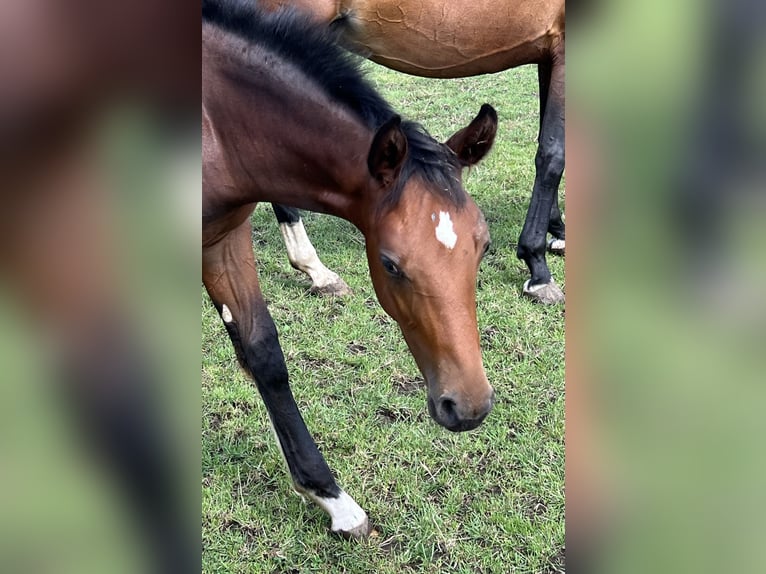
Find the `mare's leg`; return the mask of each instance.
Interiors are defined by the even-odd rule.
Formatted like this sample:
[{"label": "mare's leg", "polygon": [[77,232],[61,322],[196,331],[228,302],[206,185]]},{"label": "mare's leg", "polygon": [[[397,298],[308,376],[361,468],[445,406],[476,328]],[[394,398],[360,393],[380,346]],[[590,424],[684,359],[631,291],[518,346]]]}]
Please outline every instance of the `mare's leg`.
[{"label": "mare's leg", "polygon": [[[562,256],[565,252],[565,228],[559,206],[558,187],[557,185],[554,199],[551,206],[550,217],[548,227],[548,233],[553,237],[547,241],[548,250],[552,253]],[[543,121],[547,104],[551,81],[552,63],[549,61],[538,64],[538,74],[540,101],[540,131],[538,135],[538,142],[541,136],[543,127]]]},{"label": "mare's leg", "polygon": [[329,514],[332,520],[331,530],[346,536],[359,537],[367,535],[369,529],[366,513],[336,483],[329,468],[304,423],[289,387],[287,370],[274,323],[268,311],[260,289],[252,250],[250,222],[246,221],[215,245],[203,248],[203,282],[224,323],[241,364],[253,378],[265,404],[281,451],[286,461],[296,490],[310,498]]},{"label": "mare's leg", "polygon": [[298,209],[276,204],[272,204],[285,244],[289,261],[292,267],[301,271],[310,277],[312,284],[310,291],[317,294],[340,296],[351,294],[351,290],[341,278],[322,263],[307,235]]},{"label": "mare's leg", "polygon": [[[524,283],[523,294],[541,303],[554,303],[563,302],[564,294],[551,277],[545,258],[546,238],[557,197],[558,188],[564,168],[564,54],[562,46],[559,52],[554,55],[551,65],[540,66],[541,86],[547,83],[549,86],[547,94],[541,98],[542,116],[538,148],[535,160],[536,174],[531,200],[517,250],[517,256],[525,262],[531,271],[531,278]],[[550,71],[550,80],[544,77]]]}]

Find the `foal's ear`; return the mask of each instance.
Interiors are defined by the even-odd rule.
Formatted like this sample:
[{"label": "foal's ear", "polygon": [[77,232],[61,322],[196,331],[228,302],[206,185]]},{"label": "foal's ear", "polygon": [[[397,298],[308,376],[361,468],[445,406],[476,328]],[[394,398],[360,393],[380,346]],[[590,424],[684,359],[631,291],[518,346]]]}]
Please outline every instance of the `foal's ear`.
[{"label": "foal's ear", "polygon": [[484,103],[475,119],[466,127],[455,133],[446,143],[456,154],[462,166],[466,167],[474,165],[480,161],[492,147],[495,138],[498,122],[497,114],[493,107]]},{"label": "foal's ear", "polygon": [[407,153],[407,139],[401,128],[401,118],[397,115],[389,120],[379,128],[373,139],[368,158],[368,168],[372,176],[384,187],[390,187],[399,175]]}]

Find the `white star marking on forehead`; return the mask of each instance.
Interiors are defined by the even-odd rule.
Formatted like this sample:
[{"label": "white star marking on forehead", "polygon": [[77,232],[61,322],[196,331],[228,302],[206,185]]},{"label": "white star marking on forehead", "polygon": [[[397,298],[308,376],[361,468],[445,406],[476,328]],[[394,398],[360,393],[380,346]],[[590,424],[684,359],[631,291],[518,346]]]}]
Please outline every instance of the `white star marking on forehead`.
[{"label": "white star marking on forehead", "polygon": [[435,230],[437,240],[451,250],[454,248],[457,240],[457,236],[454,231],[453,223],[452,223],[449,212],[439,211],[439,223]]}]

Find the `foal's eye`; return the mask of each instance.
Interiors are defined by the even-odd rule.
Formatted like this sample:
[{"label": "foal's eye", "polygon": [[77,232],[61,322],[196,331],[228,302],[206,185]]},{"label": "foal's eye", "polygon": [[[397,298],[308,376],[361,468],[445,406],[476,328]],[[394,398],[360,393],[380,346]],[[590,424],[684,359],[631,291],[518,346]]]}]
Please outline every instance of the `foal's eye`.
[{"label": "foal's eye", "polygon": [[404,276],[403,272],[399,268],[390,258],[384,255],[381,255],[381,262],[386,272],[393,277],[400,278]]}]

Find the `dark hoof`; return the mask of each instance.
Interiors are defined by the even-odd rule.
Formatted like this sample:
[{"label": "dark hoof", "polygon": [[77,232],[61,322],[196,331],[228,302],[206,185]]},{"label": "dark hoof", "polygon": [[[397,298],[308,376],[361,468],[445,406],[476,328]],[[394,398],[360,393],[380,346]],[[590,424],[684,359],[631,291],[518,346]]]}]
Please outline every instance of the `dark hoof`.
[{"label": "dark hoof", "polygon": [[557,286],[553,280],[546,284],[530,286],[530,280],[524,282],[522,294],[536,302],[550,305],[555,304],[564,303],[565,299],[563,291]]},{"label": "dark hoof", "polygon": [[349,286],[342,279],[338,277],[337,281],[320,286],[314,285],[310,288],[310,293],[315,295],[326,296],[341,297],[351,295],[353,292]]},{"label": "dark hoof", "polygon": [[547,250],[551,253],[557,255],[565,255],[565,240],[563,239],[553,238],[548,241],[547,246]]}]

